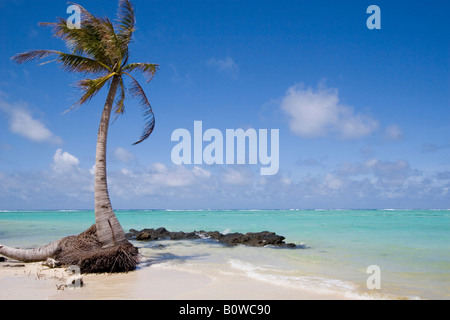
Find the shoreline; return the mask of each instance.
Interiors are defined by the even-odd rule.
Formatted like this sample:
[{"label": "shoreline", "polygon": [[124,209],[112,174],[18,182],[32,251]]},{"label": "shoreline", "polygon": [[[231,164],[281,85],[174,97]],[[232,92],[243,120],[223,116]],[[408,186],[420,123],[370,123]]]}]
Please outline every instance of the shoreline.
[{"label": "shoreline", "polygon": [[[44,266],[40,263],[20,263],[10,260],[0,263],[0,284],[2,288],[0,292],[0,300],[346,300],[346,297],[333,294],[321,294],[298,289],[288,288],[250,278],[244,274],[237,274],[224,271],[218,272],[211,270],[204,272],[194,272],[151,265],[140,267],[133,272],[116,274],[92,274],[82,275],[83,283],[82,288],[72,288],[64,287],[69,276],[64,268],[51,268]],[[12,267],[4,267],[8,265],[19,265]]]},{"label": "shoreline", "polygon": [[[94,284],[109,285],[116,292],[112,298],[137,299],[179,299],[182,294],[171,288],[177,276],[186,279],[185,284],[178,289],[188,297],[203,299],[229,297],[228,292],[236,292],[232,299],[249,298],[285,299],[285,292],[291,292],[286,299],[312,299],[316,297],[346,299],[408,299],[449,299],[445,275],[447,260],[448,235],[443,227],[450,217],[447,212],[424,211],[383,213],[365,210],[321,213],[308,212],[274,211],[244,213],[240,212],[154,212],[140,213],[128,212],[120,213],[120,218],[125,230],[138,229],[136,237],[149,226],[156,228],[147,234],[149,241],[139,241],[133,237],[129,239],[139,250],[142,260],[136,272],[144,284],[138,286],[134,277],[96,277],[88,276],[84,292],[86,297],[107,298],[94,288]],[[0,218],[2,226],[2,243],[16,248],[31,248],[48,243],[67,235],[76,235],[92,222],[93,212],[62,213],[44,212],[39,214],[24,212],[20,214],[12,213],[3,213]],[[270,230],[286,238],[286,243],[296,244],[295,248],[264,246],[249,246],[247,242],[233,246],[204,236],[215,235],[214,231],[198,236],[193,230],[218,230],[217,235],[234,243],[234,233],[246,241],[246,233],[258,234],[263,230]],[[8,276],[21,272],[20,276],[27,278],[24,270],[3,268],[0,262],[0,287],[16,291],[15,286],[37,291],[29,283],[17,282],[15,277]],[[366,270],[373,265],[379,266],[381,273],[381,289],[370,289],[366,283],[372,275]],[[39,299],[56,299],[76,295],[67,293],[55,292],[56,285],[50,281],[50,294],[34,294]],[[242,282],[265,294],[257,294],[243,286],[242,293],[232,287],[233,282]],[[128,283],[121,288],[118,284],[111,285],[108,281],[117,282],[124,281]],[[137,291],[158,290],[159,296]],[[420,227],[424,223],[430,226],[431,233]],[[165,283],[159,283],[158,276],[165,278]],[[404,235],[400,242],[398,236],[399,230]],[[128,286],[128,294],[120,294]],[[188,279],[194,279],[192,284],[188,284]],[[203,283],[199,288],[195,283]],[[387,224],[392,227],[384,229]],[[24,298],[15,294],[20,299]]]}]

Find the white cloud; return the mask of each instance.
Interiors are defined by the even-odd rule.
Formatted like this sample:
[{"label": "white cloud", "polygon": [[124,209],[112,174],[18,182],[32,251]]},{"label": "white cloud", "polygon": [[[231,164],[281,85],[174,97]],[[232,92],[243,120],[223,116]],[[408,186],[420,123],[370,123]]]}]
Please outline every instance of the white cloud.
[{"label": "white cloud", "polygon": [[119,161],[125,164],[128,164],[135,160],[135,155],[132,153],[123,148],[119,147],[117,147],[114,151],[114,158]]},{"label": "white cloud", "polygon": [[203,169],[199,167],[195,166],[192,171],[194,175],[200,178],[210,178],[212,174],[210,171]]},{"label": "white cloud", "polygon": [[394,162],[390,161],[382,161],[374,160],[374,164],[370,166],[371,169],[375,177],[379,178],[383,181],[388,181],[392,184],[403,184],[407,178],[413,175],[417,175],[419,173],[413,171],[410,166],[408,162],[404,160],[398,160]]},{"label": "white cloud", "polygon": [[149,185],[169,187],[185,187],[194,185],[199,182],[199,179],[209,178],[212,174],[210,172],[199,167],[195,167],[191,170],[183,166],[173,166],[169,168],[163,164],[159,163],[155,163],[150,171],[151,172],[144,173],[146,184]]},{"label": "white cloud", "polygon": [[[279,175],[262,177],[249,167],[228,167],[224,169],[196,166],[168,166],[157,162],[148,169],[138,167],[108,171],[108,184],[111,198],[115,207],[170,208],[299,208],[389,207],[402,206],[409,207],[420,206],[449,207],[448,193],[450,186],[449,171],[423,173],[410,167],[408,162],[404,160],[393,161],[373,159],[364,162],[343,163],[335,168],[293,179],[281,171]],[[94,201],[94,180],[89,169],[83,169],[78,158],[58,148],[53,159],[53,170],[6,173],[0,171],[0,202],[5,207],[22,207],[27,204],[30,208],[49,207],[63,208],[84,206],[91,207]]]},{"label": "white cloud", "polygon": [[221,177],[222,181],[226,184],[233,185],[243,185],[241,186],[251,185],[253,182],[253,176],[249,170],[227,167],[223,172]]},{"label": "white cloud", "polygon": [[158,173],[163,173],[167,172],[167,168],[164,164],[160,163],[154,163],[152,167],[154,171],[156,171]]},{"label": "white cloud", "polygon": [[286,92],[286,94],[281,103],[282,110],[286,112],[289,117],[289,127],[294,134],[304,137],[312,137],[325,136],[329,134],[338,134],[345,139],[358,138],[369,135],[377,129],[378,125],[377,121],[366,115],[360,114],[355,114],[353,108],[340,104],[337,89],[321,88],[317,90],[310,88],[305,89],[302,84],[291,86]]},{"label": "white cloud", "polygon": [[56,144],[62,144],[62,139],[51,132],[43,123],[38,120],[34,119],[30,112],[21,104],[10,104],[0,99],[0,110],[4,111],[8,115],[9,119],[9,128],[11,132],[18,134],[24,137],[29,140],[36,142],[44,142]]},{"label": "white cloud", "polygon": [[61,138],[57,137],[43,124],[39,121],[33,118],[30,113],[24,110],[15,110],[11,112],[10,125],[10,130],[14,133],[19,134],[28,139],[32,141],[39,142],[48,142],[57,144],[61,144],[62,142]]},{"label": "white cloud", "polygon": [[216,68],[219,72],[222,72],[232,76],[236,76],[239,72],[239,67],[237,63],[230,57],[223,58],[219,59],[217,59],[213,57],[207,63],[208,66]]},{"label": "white cloud", "polygon": [[343,186],[343,182],[337,177],[332,174],[326,174],[323,180],[326,187],[333,190],[337,190],[341,188]]},{"label": "white cloud", "polygon": [[53,157],[53,168],[56,173],[65,173],[73,171],[79,164],[79,159],[67,152],[63,152],[63,150],[61,149],[57,149]]}]

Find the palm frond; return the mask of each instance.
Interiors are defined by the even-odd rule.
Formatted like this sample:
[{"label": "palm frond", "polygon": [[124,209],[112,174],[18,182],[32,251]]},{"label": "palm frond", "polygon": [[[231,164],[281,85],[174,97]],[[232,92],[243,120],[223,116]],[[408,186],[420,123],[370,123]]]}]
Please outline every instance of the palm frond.
[{"label": "palm frond", "polygon": [[124,106],[124,102],[126,97],[125,92],[124,82],[122,77],[120,77],[119,84],[119,90],[120,90],[118,94],[119,96],[115,99],[118,99],[115,106],[114,111],[117,115],[122,114],[123,114],[125,110]]},{"label": "palm frond", "polygon": [[115,73],[111,73],[107,75],[106,76],[95,79],[84,79],[78,82],[77,85],[84,93],[82,97],[80,99],[72,108],[77,105],[80,105],[85,103],[91,100],[104,86],[108,81],[109,79],[115,75],[117,75]]},{"label": "palm frond", "polygon": [[20,64],[37,60],[41,60],[46,58],[51,55],[60,53],[58,51],[50,50],[33,50],[24,53],[18,54],[12,57],[11,59],[16,62]]},{"label": "palm frond", "polygon": [[56,23],[40,23],[40,25],[48,26],[52,27],[54,36],[64,41],[69,49],[74,54],[86,56],[95,60],[102,61],[104,64],[111,65],[111,61],[107,56],[105,52],[105,44],[102,42],[101,29],[96,25],[83,20],[82,27],[79,29],[71,29],[68,27],[65,19],[58,17]]},{"label": "palm frond", "polygon": [[44,59],[52,55],[56,55],[58,57],[56,59],[42,63],[41,65],[46,64],[50,62],[60,62],[64,70],[71,72],[92,73],[96,74],[102,72],[107,72],[112,70],[107,66],[98,61],[85,57],[72,54],[67,54],[59,51],[51,50],[34,50],[28,52],[19,54],[11,58],[15,62],[20,64],[32,61]]},{"label": "palm frond", "polygon": [[129,0],[119,0],[119,9],[117,22],[118,22],[119,35],[124,42],[127,47],[130,42],[132,35],[135,30],[135,14],[133,6]]},{"label": "palm frond", "polygon": [[73,4],[78,6],[82,15],[82,21],[81,28],[77,29],[77,28],[70,29],[66,22],[66,20],[60,17],[58,18],[56,23],[40,23],[40,25],[52,27],[54,36],[66,42],[67,45],[74,55],[75,54],[85,56],[102,62],[112,67],[120,58],[115,49],[117,45],[113,40],[115,36],[114,29],[111,29],[109,25],[109,20],[96,17],[91,14],[83,7],[77,4]]},{"label": "palm frond", "polygon": [[72,54],[60,53],[58,61],[61,62],[63,69],[70,72],[92,73],[95,74],[108,72],[108,73],[112,71],[110,67],[96,60],[81,56]]},{"label": "palm frond", "polygon": [[128,73],[124,72],[124,74],[128,75],[131,79],[132,83],[130,87],[130,92],[134,97],[139,99],[140,103],[143,107],[143,115],[145,120],[145,124],[143,132],[139,140],[132,145],[136,145],[139,144],[145,140],[150,136],[154,129],[155,125],[155,116],[149,101],[144,91],[138,81]]},{"label": "palm frond", "polygon": [[155,74],[159,67],[160,66],[156,64],[142,63],[130,63],[123,68],[123,71],[127,71],[129,72],[137,70],[138,71],[142,72],[147,78],[147,82],[150,82],[153,78]]},{"label": "palm frond", "polygon": [[82,96],[72,108],[90,101],[114,76],[119,77],[119,88],[115,98],[114,112],[118,115],[123,114],[125,109],[126,89],[122,75],[126,74],[132,79],[128,91],[133,97],[138,99],[143,108],[143,112],[145,120],[145,125],[142,135],[135,145],[141,143],[149,137],[155,128],[155,116],[149,101],[143,89],[139,83],[130,73],[134,71],[138,71],[145,76],[148,82],[152,80],[159,66],[155,64],[145,63],[134,63],[128,64],[129,52],[129,47],[135,27],[135,13],[134,8],[130,0],[119,0],[119,7],[116,21],[112,22],[107,18],[95,17],[83,7],[73,3],[79,7],[82,17],[82,23],[80,28],[69,28],[65,19],[60,17],[53,23],[40,23],[40,25],[51,27],[54,36],[64,41],[69,49],[69,53],[51,50],[35,50],[19,54],[11,58],[18,63],[42,60],[49,57],[54,59],[43,63],[58,62],[65,71],[96,75],[96,79],[83,79],[76,84],[82,90]]}]

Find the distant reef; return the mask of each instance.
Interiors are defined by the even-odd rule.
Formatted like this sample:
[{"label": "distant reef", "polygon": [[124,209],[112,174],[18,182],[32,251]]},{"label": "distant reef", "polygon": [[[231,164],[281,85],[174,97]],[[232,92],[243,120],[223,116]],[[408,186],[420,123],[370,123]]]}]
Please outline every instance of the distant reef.
[{"label": "distant reef", "polygon": [[126,235],[129,240],[145,241],[168,240],[184,240],[209,239],[231,247],[239,245],[242,245],[254,247],[265,247],[265,246],[281,248],[307,248],[303,245],[297,245],[293,243],[285,243],[285,237],[278,235],[273,232],[265,231],[253,233],[231,233],[223,234],[217,231],[208,232],[203,230],[190,232],[170,232],[164,227],[156,229],[144,229],[140,231],[132,229]]}]

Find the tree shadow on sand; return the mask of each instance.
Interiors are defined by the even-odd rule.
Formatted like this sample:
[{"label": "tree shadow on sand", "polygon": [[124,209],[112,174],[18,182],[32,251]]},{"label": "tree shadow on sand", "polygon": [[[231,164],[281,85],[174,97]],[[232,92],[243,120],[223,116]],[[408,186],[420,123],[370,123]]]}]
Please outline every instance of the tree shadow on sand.
[{"label": "tree shadow on sand", "polygon": [[142,257],[141,262],[137,268],[143,268],[148,267],[154,265],[166,263],[181,264],[185,263],[190,260],[194,260],[205,257],[210,255],[205,253],[200,254],[184,255],[178,255],[168,252],[161,252],[152,255],[151,257]]}]

